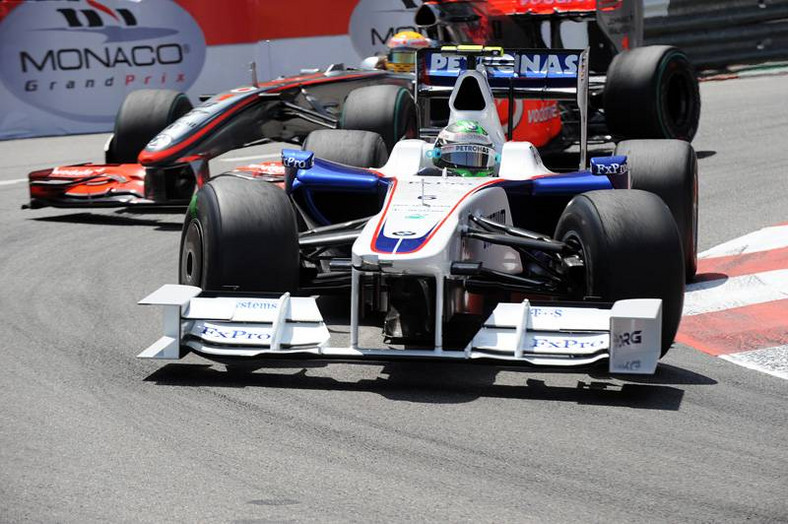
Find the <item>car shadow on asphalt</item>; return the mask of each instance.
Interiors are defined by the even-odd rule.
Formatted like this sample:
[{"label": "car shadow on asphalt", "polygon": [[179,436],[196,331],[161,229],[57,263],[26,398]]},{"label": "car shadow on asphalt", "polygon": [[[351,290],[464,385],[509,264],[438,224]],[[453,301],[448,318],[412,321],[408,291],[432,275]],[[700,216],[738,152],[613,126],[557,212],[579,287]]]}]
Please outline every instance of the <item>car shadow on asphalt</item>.
[{"label": "car shadow on asphalt", "polygon": [[181,231],[183,226],[182,220],[180,219],[183,212],[178,213],[178,222],[163,221],[158,219],[148,218],[142,218],[117,214],[102,214],[82,212],[71,214],[31,218],[31,220],[42,222],[69,223],[108,226],[141,226],[152,227],[156,230],[161,231]]},{"label": "car shadow on asphalt", "polygon": [[[662,363],[655,375],[646,377],[612,377],[603,370],[591,370],[588,375],[574,372],[567,375],[579,377],[567,379],[566,374],[560,376],[562,384],[549,384],[556,381],[555,377],[545,377],[545,371],[501,366],[452,363],[396,362],[380,363],[368,362],[351,364],[365,366],[383,366],[376,378],[351,381],[339,380],[330,376],[309,374],[310,368],[330,368],[330,363],[307,361],[269,361],[258,367],[246,366],[242,368],[232,367],[225,370],[219,365],[178,363],[165,365],[147,377],[146,381],[165,386],[239,388],[251,387],[285,389],[366,392],[378,394],[390,400],[423,404],[456,404],[469,403],[481,398],[494,398],[569,402],[584,405],[599,405],[651,410],[675,411],[679,409],[685,390],[676,386],[716,384],[716,381],[702,375]],[[500,371],[514,371],[523,374],[524,380],[519,384],[496,384],[496,377]]]}]

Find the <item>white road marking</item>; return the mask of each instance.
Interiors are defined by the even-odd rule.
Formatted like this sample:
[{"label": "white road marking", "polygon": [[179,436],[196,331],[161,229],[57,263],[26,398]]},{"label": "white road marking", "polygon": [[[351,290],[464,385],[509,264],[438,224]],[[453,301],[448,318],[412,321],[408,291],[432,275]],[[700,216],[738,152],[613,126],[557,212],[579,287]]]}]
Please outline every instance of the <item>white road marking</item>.
[{"label": "white road marking", "polygon": [[243,161],[254,160],[277,159],[281,158],[281,153],[274,153],[270,154],[266,154],[247,156],[242,157],[224,158],[218,160],[225,162],[230,162]]},{"label": "white road marking", "polygon": [[739,276],[724,279],[688,284],[685,298],[683,316],[695,315],[775,301],[788,298],[788,269],[778,270]]},{"label": "white road marking", "polygon": [[768,227],[719,245],[702,253],[698,258],[709,258],[736,255],[758,252],[788,247],[788,226],[780,226]]},{"label": "white road marking", "polygon": [[758,371],[780,378],[788,380],[788,346],[780,346],[778,347],[749,351],[719,356],[723,359],[750,369]]},{"label": "white road marking", "polygon": [[20,183],[25,182],[29,179],[25,178],[22,178],[24,179],[17,179],[5,181],[0,181],[0,186],[4,185],[8,185]]}]

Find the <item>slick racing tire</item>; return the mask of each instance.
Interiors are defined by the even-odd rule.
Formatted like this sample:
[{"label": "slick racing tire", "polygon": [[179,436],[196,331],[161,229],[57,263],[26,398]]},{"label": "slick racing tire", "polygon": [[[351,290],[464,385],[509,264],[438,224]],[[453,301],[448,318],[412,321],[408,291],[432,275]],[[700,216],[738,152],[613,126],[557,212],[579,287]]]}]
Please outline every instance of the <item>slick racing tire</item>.
[{"label": "slick racing tire", "polygon": [[578,290],[585,296],[607,301],[634,298],[662,298],[662,341],[661,356],[665,354],[671,346],[676,334],[681,317],[684,297],[684,270],[678,230],[667,206],[654,194],[637,190],[604,190],[585,193],[574,197],[566,207],[556,227],[555,238],[580,249],[585,266],[585,289]]},{"label": "slick racing tire", "polygon": [[697,270],[698,200],[698,174],[697,159],[694,149],[689,143],[678,140],[632,140],[621,142],[617,145],[615,155],[626,155],[632,183],[632,189],[641,189],[658,195],[670,209],[676,223],[682,242],[687,283],[693,280]]},{"label": "slick racing tire", "polygon": [[295,292],[298,288],[299,276],[299,244],[294,210],[284,191],[269,183],[226,175],[213,178],[196,193],[188,210],[181,238],[179,273],[179,283],[213,291]]},{"label": "slick racing tire", "polygon": [[416,106],[413,98],[409,91],[403,87],[391,85],[379,85],[360,88],[351,91],[345,100],[340,123],[340,128],[375,132],[381,136],[389,153],[397,142],[403,138],[414,138],[418,136]]},{"label": "slick racing tire", "polygon": [[607,126],[613,136],[623,138],[667,138],[691,141],[695,135],[698,128],[701,104],[698,83],[694,69],[685,54],[679,49],[669,46],[647,46],[620,53],[614,58],[608,70],[604,90],[604,107]]},{"label": "slick racing tire", "polygon": [[113,139],[107,152],[107,163],[137,163],[137,157],[151,139],[169,125],[192,109],[192,105],[186,95],[178,91],[159,89],[144,89],[131,92],[127,95],[116,116]]},{"label": "slick racing tire", "polygon": [[380,135],[371,131],[348,130],[318,130],[310,133],[302,145],[303,149],[314,152],[315,157],[351,166],[363,168],[379,167],[385,164],[388,158],[388,152],[384,142]]}]

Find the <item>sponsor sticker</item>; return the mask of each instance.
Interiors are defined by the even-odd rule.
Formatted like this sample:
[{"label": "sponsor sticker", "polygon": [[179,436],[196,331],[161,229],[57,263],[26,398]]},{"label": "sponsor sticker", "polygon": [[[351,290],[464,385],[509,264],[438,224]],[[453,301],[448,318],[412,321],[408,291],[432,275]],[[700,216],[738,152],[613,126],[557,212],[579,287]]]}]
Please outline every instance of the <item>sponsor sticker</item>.
[{"label": "sponsor sticker", "polygon": [[302,169],[308,169],[312,167],[314,159],[314,153],[310,151],[306,151],[291,149],[282,149],[282,164],[285,168]]},{"label": "sponsor sticker", "polygon": [[250,299],[251,300],[246,300],[240,301],[236,303],[236,309],[245,310],[276,310],[278,307],[278,300],[270,300],[258,299],[254,300]]},{"label": "sponsor sticker", "polygon": [[591,159],[591,170],[593,175],[622,175],[628,173],[627,156],[613,156],[611,157],[595,157]]},{"label": "sponsor sticker", "polygon": [[246,326],[220,326],[205,323],[207,324],[196,325],[192,332],[207,341],[212,342],[228,344],[269,344],[271,337],[271,333],[269,328],[265,328]]},{"label": "sponsor sticker", "polygon": [[559,349],[563,350],[578,349],[590,349],[605,348],[607,344],[603,337],[591,338],[558,338],[536,337],[532,337],[531,348],[538,349]]},{"label": "sponsor sticker", "polygon": [[531,78],[551,78],[576,77],[578,72],[578,55],[572,54],[532,53],[524,53],[518,57],[518,61],[515,67],[519,75]]},{"label": "sponsor sticker", "polygon": [[71,178],[79,178],[94,175],[99,175],[103,174],[104,170],[103,168],[80,168],[76,167],[72,168],[64,167],[57,167],[52,172],[52,176]]},{"label": "sponsor sticker", "polygon": [[[531,79],[552,79],[577,78],[579,69],[579,55],[571,52],[558,53],[542,52],[529,52],[513,55],[514,67],[505,67],[492,63],[489,69],[499,76],[508,76],[512,74]],[[436,53],[429,54],[427,66],[431,74],[437,74],[443,76],[455,76],[467,69],[467,60],[465,56],[448,53]]]},{"label": "sponsor sticker", "polygon": [[531,307],[530,313],[533,317],[540,318],[562,318],[564,314],[564,310],[557,308]]},{"label": "sponsor sticker", "polygon": [[615,344],[616,348],[629,347],[629,346],[640,345],[642,342],[642,330],[632,330],[634,331],[619,333],[615,338]]}]

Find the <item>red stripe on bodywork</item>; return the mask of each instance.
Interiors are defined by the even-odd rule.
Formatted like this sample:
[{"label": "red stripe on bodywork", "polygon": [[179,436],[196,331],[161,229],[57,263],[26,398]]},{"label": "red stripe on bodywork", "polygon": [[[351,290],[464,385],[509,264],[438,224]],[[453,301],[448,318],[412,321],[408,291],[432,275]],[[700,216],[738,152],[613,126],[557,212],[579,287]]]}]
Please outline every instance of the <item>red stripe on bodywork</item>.
[{"label": "red stripe on bodywork", "polygon": [[139,163],[145,165],[154,164],[168,158],[179,154],[183,149],[197,141],[214,128],[220,125],[230,117],[240,110],[260,99],[255,95],[242,100],[237,104],[220,115],[203,128],[182,142],[178,143],[167,149],[155,152],[150,152],[143,150],[138,157]]},{"label": "red stripe on bodywork", "polygon": [[[513,14],[531,14],[548,15],[556,13],[579,12],[592,12],[596,11],[596,0],[564,0],[560,2],[546,2],[542,0],[489,0],[488,5],[494,10],[508,15]],[[614,8],[620,7],[621,1],[601,0],[600,7],[606,10]]]},{"label": "red stripe on bodywork", "polygon": [[393,198],[397,185],[397,180],[395,177],[392,181],[392,187],[390,192],[384,209],[381,217],[372,238],[371,245],[371,249],[375,252],[380,252],[375,249],[375,240],[377,239],[384,222],[385,222],[385,218]]},{"label": "red stripe on bodywork", "polygon": [[702,314],[683,317],[676,341],[715,356],[788,345],[788,299],[776,301]]},{"label": "red stripe on bodywork", "polygon": [[736,255],[702,259],[698,259],[698,274],[695,281],[714,280],[719,279],[721,275],[732,277],[776,270],[783,269],[788,269],[788,248],[781,248],[772,250]]},{"label": "red stripe on bodywork", "polygon": [[[474,188],[461,197],[452,208],[437,225],[418,248],[414,250],[398,252],[395,254],[410,254],[418,251],[429,243],[429,242],[446,221],[454,212],[457,208],[466,198],[485,187],[504,181],[500,179],[492,179]],[[370,247],[373,252],[387,254],[392,253],[377,250],[375,247],[375,242],[385,220],[389,205],[393,199],[394,190],[396,189],[396,179],[394,179],[394,186],[391,191],[389,201],[386,206],[373,236]]]}]

